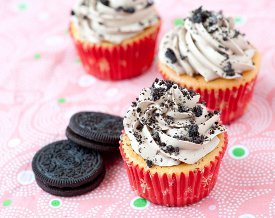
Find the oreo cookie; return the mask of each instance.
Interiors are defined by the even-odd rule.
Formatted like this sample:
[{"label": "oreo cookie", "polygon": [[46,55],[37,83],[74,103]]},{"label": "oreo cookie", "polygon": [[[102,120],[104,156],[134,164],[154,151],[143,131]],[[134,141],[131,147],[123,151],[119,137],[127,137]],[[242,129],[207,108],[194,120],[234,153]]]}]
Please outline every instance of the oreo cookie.
[{"label": "oreo cookie", "polygon": [[32,168],[38,185],[44,190],[49,193],[60,196],[73,196],[80,195],[92,190],[98,186],[103,179],[105,174],[105,169],[102,158],[98,152],[78,145],[73,142],[66,140],[62,140],[50,144],[44,147],[35,154],[32,163]]},{"label": "oreo cookie", "polygon": [[40,188],[44,190],[44,191],[53,195],[65,197],[70,197],[82,195],[91,191],[98,187],[103,180],[105,175],[105,169],[103,173],[102,173],[97,177],[96,177],[94,181],[75,188],[60,188],[52,186],[49,186],[38,179],[36,179],[36,181]]},{"label": "oreo cookie", "polygon": [[118,147],[113,145],[105,144],[93,141],[90,140],[76,134],[68,127],[67,126],[66,133],[66,137],[70,140],[74,142],[79,145],[102,152],[108,152],[117,151],[118,149]]},{"label": "oreo cookie", "polygon": [[119,146],[119,143],[121,132],[123,129],[123,118],[118,116],[97,112],[80,112],[73,115],[70,120],[69,125],[69,129],[74,133],[82,138],[96,142],[104,144]]}]

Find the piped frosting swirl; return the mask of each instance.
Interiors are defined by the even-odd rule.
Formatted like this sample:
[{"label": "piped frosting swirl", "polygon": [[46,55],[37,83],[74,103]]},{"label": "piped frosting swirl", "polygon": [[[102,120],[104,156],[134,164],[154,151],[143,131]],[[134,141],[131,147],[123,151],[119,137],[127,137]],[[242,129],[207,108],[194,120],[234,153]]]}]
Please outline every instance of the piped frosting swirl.
[{"label": "piped frosting swirl", "polygon": [[71,13],[72,15],[72,21],[77,28],[81,38],[92,43],[96,43],[106,41],[118,44],[125,40],[135,36],[147,28],[154,25],[159,21],[159,17],[156,11],[152,0],[83,0],[79,0]]},{"label": "piped frosting swirl", "polygon": [[191,12],[190,16],[184,19],[184,25],[175,27],[164,36],[160,44],[159,57],[160,62],[167,65],[179,74],[183,74],[184,73],[192,76],[197,74],[203,76],[206,81],[210,81],[218,78],[233,79],[241,77],[243,72],[254,68],[252,59],[255,53],[255,49],[249,42],[245,40],[244,35],[234,28],[234,23],[233,19],[229,17],[225,17],[221,11],[218,12],[205,10],[201,7]]},{"label": "piped frosting swirl", "polygon": [[221,133],[225,131],[225,127],[220,124],[219,115],[217,111],[212,112],[207,110],[203,102],[199,104],[200,95],[190,90],[180,87],[172,82],[156,79],[152,87],[143,89],[136,101],[133,102],[124,119],[124,126],[125,132],[131,141],[131,145],[134,151],[145,159],[149,168],[153,164],[160,166],[170,166],[177,165],[181,163],[193,164],[216,148],[220,141],[217,136]]}]

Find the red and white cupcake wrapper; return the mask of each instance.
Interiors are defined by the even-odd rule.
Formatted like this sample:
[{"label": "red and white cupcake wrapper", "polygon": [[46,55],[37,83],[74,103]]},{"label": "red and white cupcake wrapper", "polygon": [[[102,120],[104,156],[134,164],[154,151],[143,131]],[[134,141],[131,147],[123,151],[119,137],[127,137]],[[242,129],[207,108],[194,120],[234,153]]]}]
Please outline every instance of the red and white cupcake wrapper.
[{"label": "red and white cupcake wrapper", "polygon": [[225,132],[225,142],[222,150],[209,165],[204,167],[202,170],[191,171],[187,174],[181,173],[180,175],[172,174],[171,175],[163,174],[159,175],[158,173],[151,175],[149,170],[145,169],[133,164],[130,160],[128,160],[121,144],[120,147],[120,151],[123,158],[131,186],[136,193],[140,196],[148,200],[153,203],[166,206],[182,206],[192,204],[200,200],[208,195],[215,185],[217,178],[221,162],[227,147],[228,142],[227,138],[227,134]]},{"label": "red and white cupcake wrapper", "polygon": [[90,74],[100,79],[105,80],[121,80],[131,78],[140,75],[144,72],[149,69],[153,62],[155,54],[155,48],[158,34],[160,27],[160,25],[156,30],[149,34],[149,33],[139,40],[135,40],[124,45],[118,45],[102,46],[95,44],[86,44],[74,38],[72,32],[72,28],[70,28],[70,31],[82,63],[86,71]]},{"label": "red and white cupcake wrapper", "polygon": [[[251,81],[246,83],[243,85],[229,89],[221,90],[223,89],[195,89],[191,86],[187,86],[184,84],[178,84],[184,87],[192,90],[200,94],[201,100],[206,102],[206,106],[211,110],[219,110],[221,113],[221,120],[224,124],[228,124],[240,117],[245,113],[250,102],[252,98],[256,80],[256,78]],[[161,73],[164,78],[170,80],[162,71]]]}]

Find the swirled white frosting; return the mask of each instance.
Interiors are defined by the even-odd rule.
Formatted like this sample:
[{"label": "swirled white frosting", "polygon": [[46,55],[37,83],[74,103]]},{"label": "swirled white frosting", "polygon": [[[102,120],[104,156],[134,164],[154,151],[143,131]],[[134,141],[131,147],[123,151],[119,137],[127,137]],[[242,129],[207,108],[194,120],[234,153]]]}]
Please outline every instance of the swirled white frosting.
[{"label": "swirled white frosting", "polygon": [[157,23],[159,19],[152,0],[79,0],[72,11],[72,21],[77,28],[81,38],[87,40],[92,43],[97,43],[103,41],[107,41],[118,44],[125,40],[135,36],[147,28]]},{"label": "swirled white frosting", "polygon": [[194,92],[180,87],[172,82],[156,79],[152,87],[143,89],[136,102],[133,102],[124,119],[124,126],[125,132],[130,139],[133,150],[147,161],[148,167],[152,164],[163,166],[170,166],[177,165],[181,163],[193,164],[216,148],[220,141],[217,136],[226,130],[219,122],[219,113],[208,111],[203,103],[198,103],[201,96]]},{"label": "swirled white frosting", "polygon": [[184,19],[184,25],[175,27],[164,36],[160,44],[159,57],[160,62],[167,65],[179,74],[187,74],[191,76],[198,74],[202,75],[207,82],[218,78],[232,79],[241,77],[243,72],[254,68],[252,59],[255,53],[255,49],[249,42],[245,40],[244,35],[234,28],[234,23],[232,18],[228,18],[223,16],[222,12],[218,12],[203,10],[201,7],[191,13],[190,16]]}]

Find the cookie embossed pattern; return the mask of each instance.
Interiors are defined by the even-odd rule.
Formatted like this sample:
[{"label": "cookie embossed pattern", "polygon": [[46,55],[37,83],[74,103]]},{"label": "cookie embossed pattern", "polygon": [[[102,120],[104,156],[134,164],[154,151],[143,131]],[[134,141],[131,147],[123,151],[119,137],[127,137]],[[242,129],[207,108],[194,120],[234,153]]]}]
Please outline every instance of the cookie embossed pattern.
[{"label": "cookie embossed pattern", "polygon": [[[67,198],[53,196],[42,191],[35,183],[31,168],[31,161],[36,151],[49,142],[63,139],[71,115],[79,111],[99,111],[123,116],[129,105],[143,87],[149,86],[156,77],[160,77],[155,66],[140,77],[119,83],[103,82],[83,72],[67,30],[70,10],[74,1],[62,0],[53,0],[43,1],[16,0],[12,1],[1,1],[0,13],[2,18],[0,22],[0,88],[1,92],[0,97],[0,157],[0,217],[46,217],[89,217],[136,217],[154,216],[159,217],[255,217],[275,217],[274,204],[275,206],[273,177],[275,133],[275,82],[273,78],[275,54],[274,40],[275,36],[274,24],[275,18],[274,12],[275,4],[273,0],[258,1],[244,0],[240,1],[216,0],[193,1],[187,0],[156,0],[155,4],[163,21],[161,35],[172,28],[174,19],[185,17],[186,13],[203,4],[210,9],[217,10],[222,9],[233,16],[237,26],[262,53],[262,67],[251,103],[245,115],[227,128],[229,135],[229,146],[220,169],[218,181],[210,195],[198,203],[182,208],[169,208],[155,205],[139,197],[131,190],[122,160],[118,159],[110,162],[106,165],[106,174],[103,183],[91,193],[77,197]],[[187,188],[186,195],[190,195],[191,188]],[[109,94],[110,90],[116,90],[113,95]]]}]

